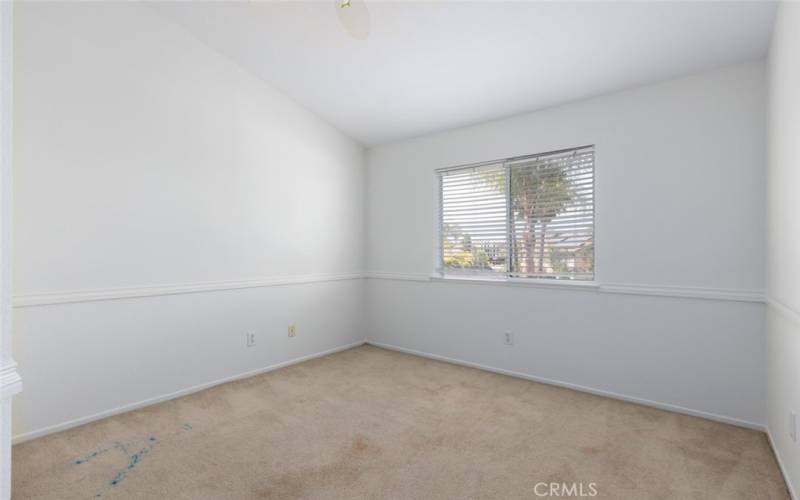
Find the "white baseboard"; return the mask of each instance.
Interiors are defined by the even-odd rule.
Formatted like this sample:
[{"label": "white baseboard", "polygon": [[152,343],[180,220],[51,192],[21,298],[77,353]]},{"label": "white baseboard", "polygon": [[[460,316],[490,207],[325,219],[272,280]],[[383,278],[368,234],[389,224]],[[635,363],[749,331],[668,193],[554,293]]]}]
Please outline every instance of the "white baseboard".
[{"label": "white baseboard", "polygon": [[789,493],[791,500],[799,500],[797,495],[790,480],[790,477],[782,460],[778,449],[773,439],[771,429],[767,425],[766,432],[769,443],[781,471]]},{"label": "white baseboard", "polygon": [[510,376],[532,381],[571,389],[592,394],[674,412],[707,419],[760,431],[766,432],[766,427],[761,424],[701,411],[670,404],[612,392],[527,374],[458,359],[452,358],[378,342],[367,339],[366,343],[374,346],[436,360]]},{"label": "white baseboard", "polygon": [[162,402],[184,396],[226,383],[265,373],[299,363],[363,345],[367,341],[363,340],[352,343],[264,367],[188,388],[171,393],[104,411],[62,423],[13,436],[12,443],[17,444],[82,425],[105,418],[124,413]]}]

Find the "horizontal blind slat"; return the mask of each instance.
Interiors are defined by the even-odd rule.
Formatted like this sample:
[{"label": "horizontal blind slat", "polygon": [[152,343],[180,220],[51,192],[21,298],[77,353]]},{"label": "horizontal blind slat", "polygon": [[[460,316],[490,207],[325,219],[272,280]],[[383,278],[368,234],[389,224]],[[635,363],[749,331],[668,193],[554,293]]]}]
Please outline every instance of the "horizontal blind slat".
[{"label": "horizontal blind slat", "polygon": [[562,279],[592,279],[594,270],[594,146],[589,146],[477,166],[439,171],[441,203],[440,207],[442,270],[456,274],[500,274],[505,276]]}]

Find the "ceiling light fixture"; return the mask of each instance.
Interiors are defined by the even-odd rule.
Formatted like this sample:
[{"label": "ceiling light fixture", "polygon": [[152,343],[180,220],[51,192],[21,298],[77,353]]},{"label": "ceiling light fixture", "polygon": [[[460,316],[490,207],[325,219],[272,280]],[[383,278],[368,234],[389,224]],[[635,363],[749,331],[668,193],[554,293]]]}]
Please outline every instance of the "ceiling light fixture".
[{"label": "ceiling light fixture", "polygon": [[348,34],[353,38],[357,40],[364,40],[368,38],[370,31],[370,15],[365,0],[336,0],[334,5],[339,22]]}]

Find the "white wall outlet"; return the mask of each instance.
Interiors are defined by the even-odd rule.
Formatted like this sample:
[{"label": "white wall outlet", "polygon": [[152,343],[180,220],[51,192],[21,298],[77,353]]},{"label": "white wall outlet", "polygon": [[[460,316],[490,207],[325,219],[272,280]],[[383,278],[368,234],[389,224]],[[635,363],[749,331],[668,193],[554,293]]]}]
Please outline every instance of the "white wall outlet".
[{"label": "white wall outlet", "polygon": [[256,342],[256,336],[255,332],[247,332],[246,337],[246,343],[247,347],[250,347],[255,346]]},{"label": "white wall outlet", "polygon": [[288,337],[295,337],[296,335],[296,329],[295,325],[289,325],[288,328]]},{"label": "white wall outlet", "polygon": [[514,343],[514,334],[510,331],[506,331],[503,338],[505,346],[506,345],[513,345]]},{"label": "white wall outlet", "polygon": [[789,416],[789,433],[792,441],[797,442],[798,436],[798,427],[797,416],[794,411],[790,411]]}]

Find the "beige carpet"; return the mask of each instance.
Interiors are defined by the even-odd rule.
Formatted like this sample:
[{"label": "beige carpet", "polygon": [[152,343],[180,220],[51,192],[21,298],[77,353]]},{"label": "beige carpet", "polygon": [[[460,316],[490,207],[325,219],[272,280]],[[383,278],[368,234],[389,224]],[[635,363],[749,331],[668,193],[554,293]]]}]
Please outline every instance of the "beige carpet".
[{"label": "beige carpet", "polygon": [[763,433],[375,348],[364,346],[111,418],[13,447],[13,499],[407,499],[537,499],[550,488],[536,483],[556,483],[560,493],[598,493],[594,498],[647,500],[662,499],[789,499],[785,485]]}]

